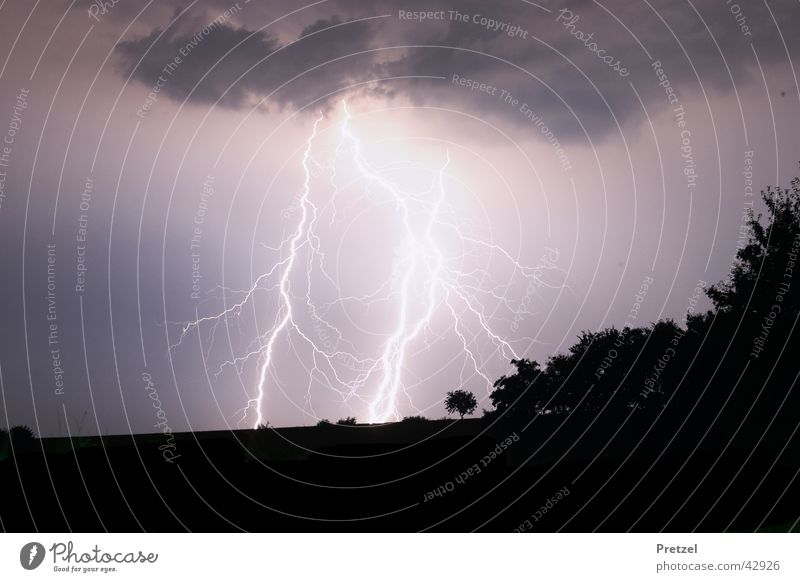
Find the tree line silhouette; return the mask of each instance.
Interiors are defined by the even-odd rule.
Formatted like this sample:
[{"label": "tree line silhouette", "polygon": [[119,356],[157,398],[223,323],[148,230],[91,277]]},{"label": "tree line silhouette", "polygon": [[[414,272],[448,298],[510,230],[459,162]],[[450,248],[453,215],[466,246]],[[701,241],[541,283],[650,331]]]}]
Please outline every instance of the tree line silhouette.
[{"label": "tree line silhouette", "polygon": [[702,313],[688,312],[680,324],[669,318],[643,327],[625,327],[583,332],[567,353],[553,355],[542,365],[530,359],[513,360],[516,372],[498,379],[490,396],[494,409],[485,413],[489,417],[502,417],[511,422],[529,422],[532,416],[614,413],[633,414],[653,419],[667,415],[683,422],[692,414],[704,426],[726,408],[724,423],[739,422],[745,414],[750,437],[760,437],[767,423],[780,417],[797,421],[798,399],[794,386],[798,375],[796,323],[799,311],[800,267],[797,261],[800,244],[800,179],[792,179],[789,189],[769,188],[761,194],[767,210],[766,216],[750,211],[747,223],[750,237],[740,244],[728,279],[704,289],[714,308]]}]

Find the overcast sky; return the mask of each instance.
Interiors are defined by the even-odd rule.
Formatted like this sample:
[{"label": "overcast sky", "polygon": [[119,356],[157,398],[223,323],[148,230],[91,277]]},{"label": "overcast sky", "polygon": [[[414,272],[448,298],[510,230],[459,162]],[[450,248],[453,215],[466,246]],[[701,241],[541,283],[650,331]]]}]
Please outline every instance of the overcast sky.
[{"label": "overcast sky", "polygon": [[0,257],[2,412],[1,424],[30,424],[41,434],[142,432],[251,426],[259,420],[283,427],[352,415],[366,422],[419,413],[440,418],[445,391],[464,386],[489,408],[487,383],[508,372],[511,356],[545,359],[571,345],[580,331],[684,317],[699,286],[725,278],[735,254],[745,213],[766,185],[784,185],[799,172],[798,2],[589,2],[359,2],[355,0],[253,3],[200,0],[184,3],[7,0],[0,9]]}]

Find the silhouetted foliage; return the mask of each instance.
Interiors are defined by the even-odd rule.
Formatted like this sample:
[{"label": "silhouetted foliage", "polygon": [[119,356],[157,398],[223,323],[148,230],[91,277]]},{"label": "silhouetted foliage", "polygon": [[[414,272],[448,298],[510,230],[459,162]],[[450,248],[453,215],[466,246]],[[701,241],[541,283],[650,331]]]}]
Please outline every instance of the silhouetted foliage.
[{"label": "silhouetted foliage", "polygon": [[414,415],[410,416],[407,416],[402,419],[402,423],[412,423],[429,422],[429,419],[421,415]]},{"label": "silhouetted foliage", "polygon": [[0,460],[4,459],[9,455],[10,451],[10,446],[9,431],[4,428],[0,428]]},{"label": "silhouetted foliage", "polygon": [[317,421],[316,426],[320,427],[327,426],[331,425],[331,424],[330,420],[324,418]]},{"label": "silhouetted foliage", "polygon": [[627,409],[659,408],[668,392],[665,380],[676,367],[668,364],[678,358],[685,331],[669,319],[644,328],[612,328],[596,332],[583,332],[568,353],[551,356],[543,371],[537,362],[523,359],[511,361],[517,370],[515,374],[501,377],[495,384],[490,399],[498,412],[507,412],[510,416],[539,414],[544,415],[578,412],[596,413],[609,406]]},{"label": "silhouetted foliage", "polygon": [[11,453],[17,455],[29,452],[36,437],[34,432],[29,426],[19,425],[11,428],[9,432],[9,436]]},{"label": "silhouetted foliage", "polygon": [[[796,353],[796,342],[789,325],[798,317],[800,282],[792,282],[800,249],[800,179],[794,178],[789,189],[769,188],[761,194],[768,216],[751,212],[728,280],[702,288],[716,309],[705,313],[694,312],[695,300],[681,325],[668,319],[646,326],[583,332],[566,353],[552,355],[543,366],[529,359],[511,360],[516,371],[497,380],[490,398],[495,410],[486,412],[488,419],[499,415],[511,422],[528,422],[535,416],[587,413],[592,419],[604,411],[626,415],[633,412],[657,417],[670,404],[669,422],[682,426],[686,414],[693,414],[698,425],[735,423],[731,414],[720,419],[722,408],[740,410],[761,409],[765,415],[770,405],[777,406],[789,396],[784,390],[794,382],[790,365],[785,374],[767,369],[767,354],[777,358],[781,352]],[[741,380],[746,370],[750,375],[748,380]]]},{"label": "silhouetted foliage", "polygon": [[466,415],[473,413],[477,407],[477,401],[475,397],[471,392],[462,389],[458,389],[453,391],[447,392],[444,404],[448,413],[457,412],[462,419]]},{"label": "silhouetted foliage", "polygon": [[339,419],[336,423],[337,425],[350,426],[354,426],[358,423],[356,417],[350,416],[345,418]]},{"label": "silhouetted foliage", "polygon": [[531,398],[533,391],[533,384],[539,376],[541,371],[538,362],[524,359],[510,361],[516,367],[517,371],[514,375],[502,377],[493,384],[495,389],[490,395],[490,399],[493,405],[499,412],[523,410],[527,411],[531,410]]},{"label": "silhouetted foliage", "polygon": [[[768,187],[761,195],[767,209],[767,225],[762,224],[763,215],[750,210],[747,225],[750,234],[745,243],[739,245],[736,262],[731,270],[729,278],[708,288],[707,293],[717,309],[726,312],[744,312],[745,308],[754,313],[769,307],[766,303],[772,301],[781,282],[791,284],[794,272],[787,273],[788,262],[796,260],[800,238],[800,178],[793,178],[788,189]],[[789,294],[791,301],[786,303],[786,298],[781,301],[785,309],[797,310],[797,293],[793,292]],[[765,294],[757,291],[770,290]]]}]

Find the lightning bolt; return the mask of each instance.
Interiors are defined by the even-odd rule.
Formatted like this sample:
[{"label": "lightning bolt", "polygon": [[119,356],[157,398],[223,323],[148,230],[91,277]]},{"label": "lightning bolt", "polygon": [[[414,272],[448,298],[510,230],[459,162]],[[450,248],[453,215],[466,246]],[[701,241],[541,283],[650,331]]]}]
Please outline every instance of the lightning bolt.
[{"label": "lightning bolt", "polygon": [[[530,314],[531,294],[542,287],[564,286],[550,282],[543,274],[561,271],[552,262],[531,267],[523,265],[501,246],[467,234],[447,196],[444,179],[451,160],[448,151],[427,191],[407,193],[368,161],[360,139],[351,128],[352,117],[346,103],[342,100],[342,118],[339,124],[339,136],[332,162],[325,164],[313,156],[323,114],[316,118],[302,154],[303,185],[290,218],[298,214],[295,227],[275,246],[266,248],[279,254],[279,259],[246,290],[236,292],[242,298],[220,313],[183,324],[178,339],[170,348],[175,350],[191,332],[210,326],[210,345],[219,325],[239,316],[246,305],[254,301],[258,292],[276,293],[279,305],[271,325],[248,345],[243,354],[223,361],[214,377],[231,365],[240,371],[251,362],[256,362],[256,393],[237,413],[240,425],[252,417],[254,429],[264,425],[264,407],[269,381],[276,368],[276,344],[283,340],[298,339],[310,349],[310,368],[304,408],[316,419],[312,396],[314,383],[330,390],[352,411],[352,400],[366,405],[369,422],[384,422],[400,419],[400,398],[405,398],[413,410],[419,412],[406,385],[406,375],[411,374],[409,356],[414,345],[423,342],[426,347],[438,313],[442,313],[452,321],[448,329],[463,350],[461,384],[477,376],[490,392],[493,383],[484,370],[488,358],[497,357],[506,361],[521,357],[512,344],[532,338],[504,339],[496,329],[499,310],[515,322]],[[346,296],[322,304],[315,301],[312,293],[314,276],[335,286],[335,279],[327,272],[322,230],[324,225],[333,226],[339,218],[338,201],[342,191],[337,181],[339,162],[349,159],[366,188],[360,202],[390,201],[403,239],[397,250],[392,276],[371,294]],[[395,305],[393,326],[374,357],[363,354],[327,316],[333,308],[353,302],[367,309],[379,304]],[[466,270],[462,265],[467,259],[488,258],[503,261],[513,274],[511,278],[527,288],[523,297],[509,297],[513,282],[496,282],[487,269],[479,266]],[[330,190],[326,204],[319,206],[312,197],[316,182]],[[445,234],[455,238],[462,253],[449,253],[440,239]],[[492,314],[487,313],[490,304],[496,305]],[[325,213],[331,214],[326,224],[322,220]]]}]

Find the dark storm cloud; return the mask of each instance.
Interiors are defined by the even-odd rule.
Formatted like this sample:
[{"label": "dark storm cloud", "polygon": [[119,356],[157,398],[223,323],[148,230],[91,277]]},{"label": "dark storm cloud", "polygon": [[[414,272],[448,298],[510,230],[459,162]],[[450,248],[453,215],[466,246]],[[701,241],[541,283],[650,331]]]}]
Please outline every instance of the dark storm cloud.
[{"label": "dark storm cloud", "polygon": [[[787,57],[767,7],[721,0],[699,6],[670,2],[572,2],[565,13],[563,5],[548,3],[545,10],[520,2],[487,3],[476,0],[449,0],[439,3],[382,1],[365,6],[344,0],[324,4],[301,14],[312,23],[290,39],[277,40],[276,36],[225,22],[215,27],[195,46],[161,91],[177,101],[214,102],[223,95],[223,105],[241,108],[250,97],[260,97],[305,71],[319,67],[289,84],[274,97],[274,103],[299,107],[344,86],[384,77],[445,77],[445,81],[421,79],[371,85],[370,90],[389,96],[403,95],[415,103],[480,109],[481,115],[519,121],[520,111],[498,97],[503,89],[532,106],[562,139],[583,138],[582,124],[593,137],[601,137],[642,112],[632,82],[647,103],[656,98],[656,107],[667,102],[651,65],[660,60],[671,84],[684,98],[710,91],[726,93],[758,80],[753,47],[765,68]],[[166,65],[196,38],[202,27],[195,21],[178,32],[157,30],[143,38],[122,43],[117,50],[126,72],[146,86],[153,86]],[[800,21],[800,8],[787,2],[777,2],[770,7],[783,30],[791,56],[798,53],[797,41],[789,34]],[[454,74],[498,87],[492,96],[451,84]],[[399,11],[433,10],[444,17],[421,22],[400,16]],[[362,22],[348,22],[375,15],[391,15]],[[374,48],[382,49],[356,56],[347,56]],[[207,76],[193,93],[192,88],[208,72]],[[597,51],[612,62],[610,66],[598,56]],[[577,37],[578,31],[592,38]],[[453,17],[456,10],[465,18]]]},{"label": "dark storm cloud", "polygon": [[182,27],[179,32],[157,29],[144,38],[118,44],[117,51],[125,74],[146,86],[158,87],[159,96],[165,95],[179,102],[187,100],[208,104],[217,102],[230,107],[242,107],[248,104],[250,98],[261,98],[288,82],[285,88],[280,89],[272,99],[280,104],[301,107],[316,99],[320,88],[332,91],[359,77],[353,58],[318,67],[324,61],[365,49],[372,39],[371,22],[344,22],[335,16],[329,19],[320,19],[303,29],[297,37],[303,40],[283,43],[266,32],[237,27],[221,19],[193,28]]},{"label": "dark storm cloud", "polygon": [[[717,92],[726,93],[760,80],[753,49],[757,50],[761,65],[767,68],[779,61],[784,64],[783,77],[790,80],[791,71],[785,68],[786,53],[771,16],[764,6],[721,1],[697,5],[698,15],[690,4],[669,2],[604,2],[605,9],[590,1],[563,4],[547,3],[550,13],[519,2],[490,6],[480,1],[450,2],[450,9],[469,15],[469,22],[448,21],[445,29],[431,35],[426,43],[454,48],[414,49],[386,66],[392,74],[444,75],[452,79],[452,73],[491,84],[530,104],[562,139],[583,138],[582,124],[593,138],[600,137],[634,117],[641,119],[641,106],[631,86],[632,82],[651,113],[667,102],[664,88],[659,85],[652,64],[660,60],[671,84],[685,102],[691,96]],[[519,111],[495,96],[486,96],[421,80],[417,90],[408,93],[417,104],[449,102],[462,106],[477,103],[481,111],[519,124]],[[787,38],[800,22],[800,7],[782,1],[771,8],[783,31],[791,56],[800,53],[796,39]],[[623,77],[591,51],[594,43],[630,72]],[[495,33],[480,24],[483,17],[495,20],[503,26]],[[510,36],[502,32],[516,26],[528,34]],[[592,38],[588,42],[576,37],[579,31]]]}]

